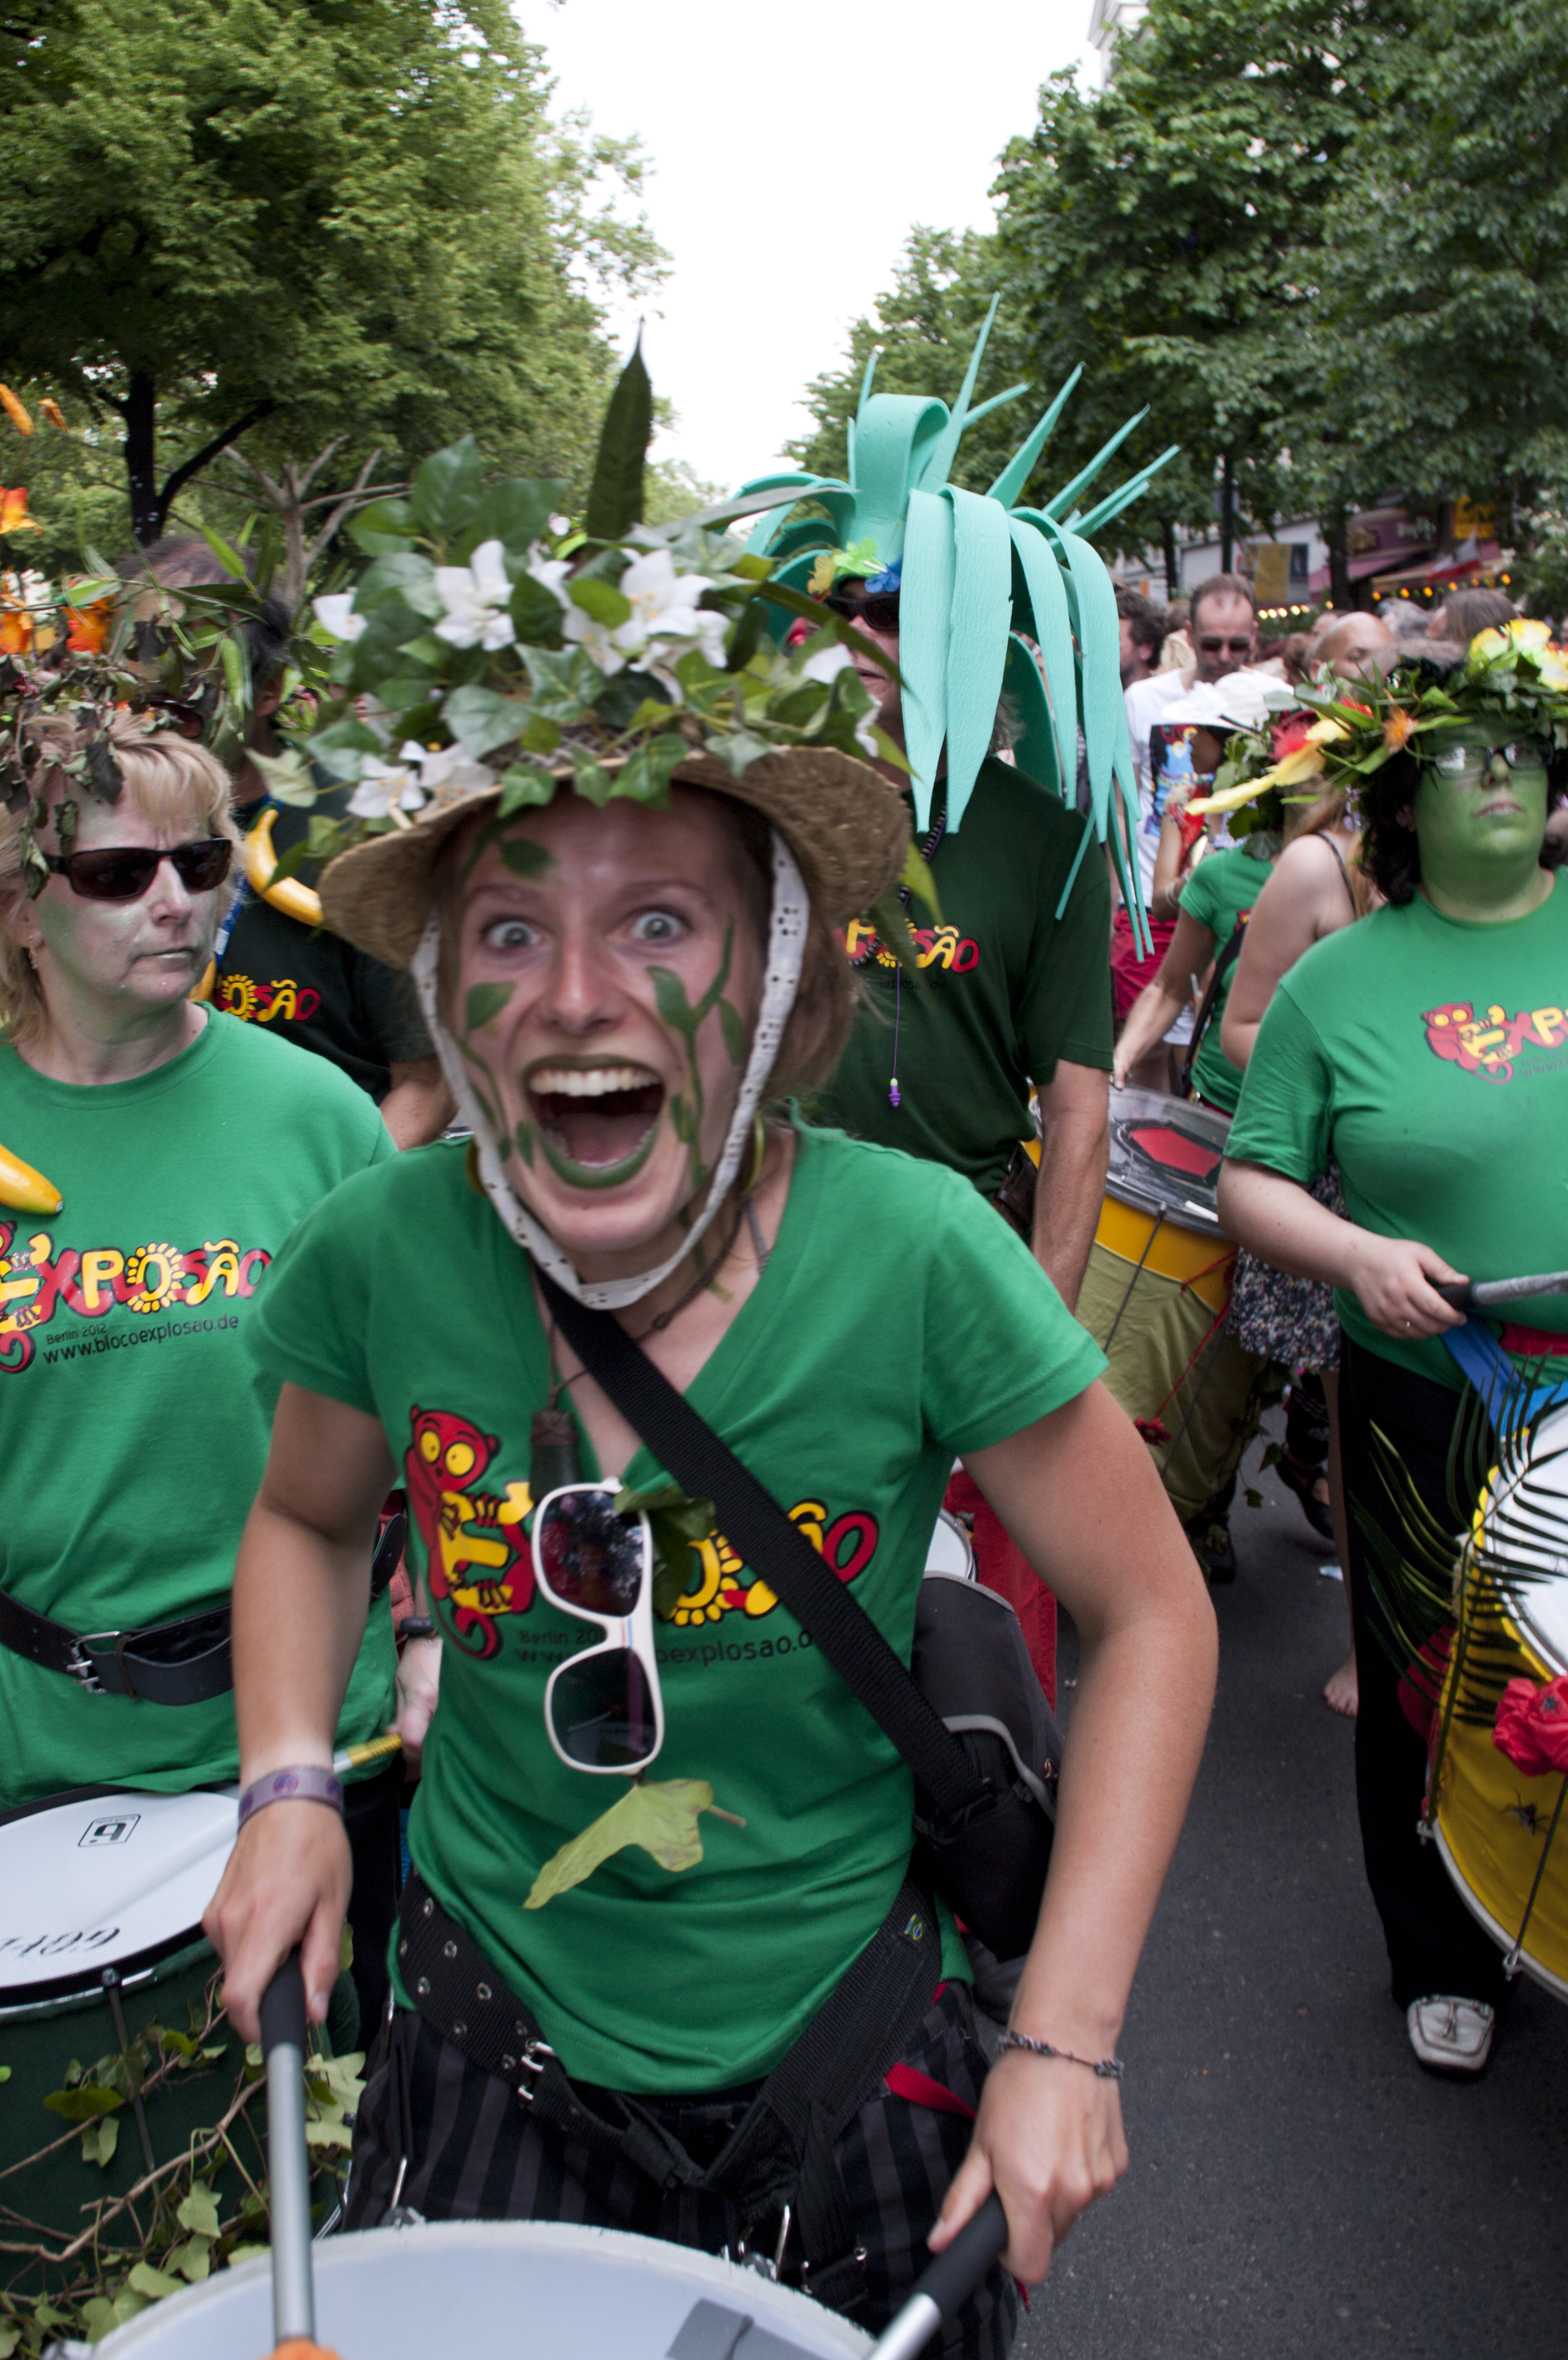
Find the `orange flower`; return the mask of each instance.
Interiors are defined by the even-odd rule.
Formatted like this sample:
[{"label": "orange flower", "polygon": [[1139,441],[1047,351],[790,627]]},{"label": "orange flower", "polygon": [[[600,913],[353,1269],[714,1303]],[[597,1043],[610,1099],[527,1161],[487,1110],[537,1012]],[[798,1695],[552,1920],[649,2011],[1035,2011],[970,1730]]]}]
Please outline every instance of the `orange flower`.
[{"label": "orange flower", "polygon": [[39,410],[46,422],[61,432],[70,432],[65,417],[59,404],[51,398],[44,398],[39,404]]},{"label": "orange flower", "polygon": [[103,650],[108,639],[112,601],[104,597],[80,608],[68,606],[69,627],[67,638],[68,650],[74,652],[97,653]]},{"label": "orange flower", "polygon": [[30,415],[21,401],[8,387],[0,383],[0,402],[17,432],[24,436],[30,436],[33,431],[33,424]]},{"label": "orange flower", "polygon": [[31,619],[26,610],[8,607],[0,611],[0,654],[13,656],[26,653],[31,644],[33,635]]},{"label": "orange flower", "polygon": [[8,488],[0,486],[0,537],[24,529],[38,530],[43,530],[27,513],[27,493],[26,488],[19,486]]},{"label": "orange flower", "polygon": [[1384,742],[1390,753],[1397,753],[1402,749],[1416,730],[1416,715],[1396,706],[1389,714],[1383,725],[1382,733]]}]

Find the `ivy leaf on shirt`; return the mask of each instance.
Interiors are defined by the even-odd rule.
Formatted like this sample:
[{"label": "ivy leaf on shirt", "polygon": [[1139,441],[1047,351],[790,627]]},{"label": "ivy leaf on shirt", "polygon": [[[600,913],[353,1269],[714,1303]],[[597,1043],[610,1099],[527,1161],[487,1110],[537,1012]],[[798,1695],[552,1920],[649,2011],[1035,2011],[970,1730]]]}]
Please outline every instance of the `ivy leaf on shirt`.
[{"label": "ivy leaf on shirt", "polygon": [[631,1844],[647,1851],[659,1865],[674,1874],[697,1864],[704,1855],[697,1823],[702,1813],[713,1808],[713,1788],[706,1779],[681,1779],[635,1785],[587,1829],[563,1847],[541,1868],[523,1907],[533,1911],[587,1879],[607,1859]]}]

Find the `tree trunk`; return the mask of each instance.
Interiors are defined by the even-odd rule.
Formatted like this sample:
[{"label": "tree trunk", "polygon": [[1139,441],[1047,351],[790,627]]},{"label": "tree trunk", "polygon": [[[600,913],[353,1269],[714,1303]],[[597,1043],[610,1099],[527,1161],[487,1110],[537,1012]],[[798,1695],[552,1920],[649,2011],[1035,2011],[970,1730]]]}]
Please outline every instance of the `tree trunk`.
[{"label": "tree trunk", "polygon": [[1168,605],[1179,597],[1180,589],[1179,559],[1177,546],[1174,524],[1168,519],[1162,523],[1162,534]]},{"label": "tree trunk", "polygon": [[163,509],[157,486],[155,440],[156,384],[152,375],[132,372],[122,410],[125,424],[124,454],[128,479],[133,532],[139,546],[156,542],[162,530]]},{"label": "tree trunk", "polygon": [[1234,542],[1234,474],[1233,454],[1227,450],[1223,457],[1220,504],[1220,571],[1227,574],[1232,572]]},{"label": "tree trunk", "polygon": [[1331,601],[1336,609],[1349,609],[1353,603],[1347,541],[1348,510],[1341,507],[1322,515],[1321,523],[1329,555]]}]

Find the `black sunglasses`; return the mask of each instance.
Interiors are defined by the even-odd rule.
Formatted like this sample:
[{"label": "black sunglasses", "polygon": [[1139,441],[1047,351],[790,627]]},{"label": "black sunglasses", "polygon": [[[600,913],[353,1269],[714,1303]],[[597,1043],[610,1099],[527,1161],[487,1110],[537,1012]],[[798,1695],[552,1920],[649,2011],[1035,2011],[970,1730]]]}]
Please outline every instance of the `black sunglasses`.
[{"label": "black sunglasses", "polygon": [[1254,646],[1254,639],[1250,637],[1242,638],[1217,636],[1201,636],[1198,643],[1202,651],[1212,654],[1224,651],[1234,655],[1247,655]]},{"label": "black sunglasses", "polygon": [[899,631],[899,592],[894,591],[858,596],[831,592],[824,602],[833,612],[857,627],[863,625],[872,630],[890,635]]},{"label": "black sunglasses", "polygon": [[99,901],[133,901],[148,891],[163,859],[170,860],[187,892],[199,893],[214,890],[228,875],[234,847],[228,838],[215,837],[183,844],[167,850],[133,847],[85,849],[65,856],[45,856],[49,870],[65,877],[75,896]]}]

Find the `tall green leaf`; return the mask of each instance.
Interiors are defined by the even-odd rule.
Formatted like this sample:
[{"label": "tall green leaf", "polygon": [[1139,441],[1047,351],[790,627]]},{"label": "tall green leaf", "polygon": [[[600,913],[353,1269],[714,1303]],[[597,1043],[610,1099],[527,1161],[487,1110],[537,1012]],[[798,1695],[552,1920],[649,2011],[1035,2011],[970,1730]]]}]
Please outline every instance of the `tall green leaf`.
[{"label": "tall green leaf", "polygon": [[652,431],[652,386],[641,355],[640,328],[636,344],[612,394],[604,421],[585,518],[586,530],[592,539],[619,540],[642,518],[646,455]]}]

